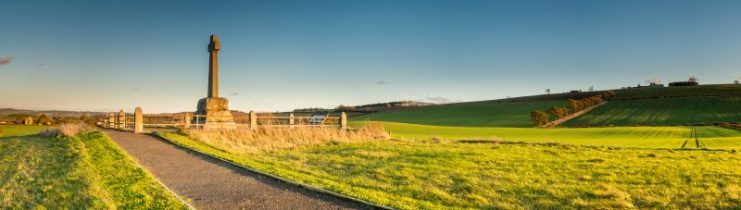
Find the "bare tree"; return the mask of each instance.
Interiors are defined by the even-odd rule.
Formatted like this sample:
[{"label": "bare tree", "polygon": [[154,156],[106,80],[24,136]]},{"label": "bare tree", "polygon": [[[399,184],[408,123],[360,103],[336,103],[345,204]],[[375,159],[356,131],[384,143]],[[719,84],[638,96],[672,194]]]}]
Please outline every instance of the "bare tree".
[{"label": "bare tree", "polygon": [[690,76],[688,80],[690,82],[697,82],[698,80],[698,78],[694,76]]}]

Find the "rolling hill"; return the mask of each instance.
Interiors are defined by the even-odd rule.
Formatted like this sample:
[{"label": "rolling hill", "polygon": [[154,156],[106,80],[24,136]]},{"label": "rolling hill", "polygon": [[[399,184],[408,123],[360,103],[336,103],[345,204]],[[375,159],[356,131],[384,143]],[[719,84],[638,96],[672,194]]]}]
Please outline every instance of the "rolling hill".
[{"label": "rolling hill", "polygon": [[[568,127],[614,126],[667,125],[680,125],[700,123],[709,124],[724,122],[741,122],[741,85],[702,85],[691,87],[640,88],[614,90],[617,94],[609,103],[561,125]],[[582,92],[580,93],[569,93],[527,96],[507,99],[439,105],[377,113],[353,117],[352,120],[361,121],[381,121],[444,126],[487,127],[533,127],[529,114],[533,109],[545,110],[553,106],[565,106],[567,98],[582,98],[602,92]]]}]

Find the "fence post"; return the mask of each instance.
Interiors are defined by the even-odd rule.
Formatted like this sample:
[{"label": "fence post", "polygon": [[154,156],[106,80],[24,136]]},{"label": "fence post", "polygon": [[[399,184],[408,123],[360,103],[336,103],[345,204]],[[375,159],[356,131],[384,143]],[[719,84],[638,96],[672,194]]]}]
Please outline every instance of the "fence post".
[{"label": "fence post", "polygon": [[254,110],[251,110],[249,114],[250,125],[250,129],[257,129],[257,116]]},{"label": "fence post", "polygon": [[143,112],[141,107],[137,107],[135,108],[134,119],[134,133],[142,133],[144,132],[143,125]]},{"label": "fence post", "polygon": [[347,116],[345,112],[341,112],[340,119],[340,129],[343,130],[347,130]]},{"label": "fence post", "polygon": [[189,129],[191,125],[192,115],[191,113],[185,113],[184,116],[184,128]]},{"label": "fence post", "polygon": [[118,117],[118,127],[119,129],[124,130],[126,127],[126,123],[125,118],[126,120],[125,113],[123,110],[120,110]]},{"label": "fence post", "polygon": [[294,127],[295,122],[294,115],[295,114],[291,113],[289,115],[289,127]]},{"label": "fence post", "polygon": [[114,128],[116,124],[115,123],[115,114],[112,112],[110,112],[108,118],[108,128]]}]

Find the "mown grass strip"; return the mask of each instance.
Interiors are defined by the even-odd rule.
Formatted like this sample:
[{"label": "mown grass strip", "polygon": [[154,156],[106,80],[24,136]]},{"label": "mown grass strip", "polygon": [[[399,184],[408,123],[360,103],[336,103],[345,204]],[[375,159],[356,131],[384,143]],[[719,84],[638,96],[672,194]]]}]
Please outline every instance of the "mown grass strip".
[{"label": "mown grass strip", "polygon": [[59,138],[31,135],[0,138],[0,206],[15,209],[42,209],[47,208],[70,209],[186,209],[187,207],[155,181],[152,176],[138,166],[127,155],[100,132],[96,131],[71,138]]}]

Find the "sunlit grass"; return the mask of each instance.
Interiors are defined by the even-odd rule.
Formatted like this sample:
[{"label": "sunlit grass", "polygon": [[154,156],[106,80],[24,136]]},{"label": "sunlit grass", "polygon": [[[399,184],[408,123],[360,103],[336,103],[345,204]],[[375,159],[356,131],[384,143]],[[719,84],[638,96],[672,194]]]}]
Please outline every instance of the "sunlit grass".
[{"label": "sunlit grass", "polygon": [[463,143],[451,141],[389,140],[318,145],[287,150],[277,150],[246,155],[227,152],[221,148],[174,133],[163,133],[162,136],[176,143],[250,167],[290,179],[377,203],[403,209],[466,209],[470,208],[539,209],[581,208],[592,209],[650,208],[671,209],[681,208],[700,209],[737,207],[741,205],[741,154],[731,151],[647,149],[552,144],[500,143]]},{"label": "sunlit grass", "polygon": [[21,136],[39,133],[41,131],[51,128],[53,128],[53,126],[40,125],[0,125],[0,133],[2,133],[0,137],[4,137]]},{"label": "sunlit grass", "polygon": [[[550,142],[574,144],[632,147],[665,148],[679,148],[685,140],[689,138],[691,127],[611,127],[589,128],[551,128],[547,129],[537,128],[512,128],[490,127],[469,127],[435,126],[388,122],[382,122],[386,130],[390,132],[393,137],[400,138],[424,140],[439,138],[451,140],[472,139],[493,139],[513,141],[538,142]],[[713,126],[697,127],[700,140],[707,143],[707,148],[741,148],[741,131]],[[354,125],[361,125],[367,122],[358,121],[350,123]]]},{"label": "sunlit grass", "polygon": [[[0,138],[0,207],[14,209],[42,209],[46,208],[57,209],[184,209],[184,205],[154,180],[152,176],[142,169],[108,138],[98,131],[80,135],[74,138],[66,138],[45,137],[38,135],[17,136]],[[13,132],[18,133],[29,132],[27,130]],[[18,127],[24,130],[28,127]]]}]

